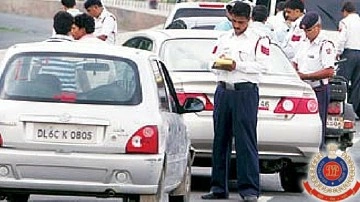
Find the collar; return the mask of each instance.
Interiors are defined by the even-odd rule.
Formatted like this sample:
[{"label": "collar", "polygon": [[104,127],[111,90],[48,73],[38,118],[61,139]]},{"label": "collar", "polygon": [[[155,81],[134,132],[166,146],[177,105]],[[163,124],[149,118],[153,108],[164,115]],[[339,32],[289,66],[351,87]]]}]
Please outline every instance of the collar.
[{"label": "collar", "polygon": [[235,35],[235,31],[232,31],[231,37],[239,37],[243,36],[247,38],[253,36],[254,32],[253,34],[250,30],[251,28],[250,29],[250,24],[249,22],[247,29],[240,35],[239,36]]},{"label": "collar", "polygon": [[106,12],[107,12],[104,6],[103,9],[99,16],[95,19],[100,20],[101,20],[106,17]]},{"label": "collar", "polygon": [[321,30],[320,32],[316,38],[315,38],[313,42],[310,43],[313,44],[317,45],[322,43],[326,38],[322,32]]}]

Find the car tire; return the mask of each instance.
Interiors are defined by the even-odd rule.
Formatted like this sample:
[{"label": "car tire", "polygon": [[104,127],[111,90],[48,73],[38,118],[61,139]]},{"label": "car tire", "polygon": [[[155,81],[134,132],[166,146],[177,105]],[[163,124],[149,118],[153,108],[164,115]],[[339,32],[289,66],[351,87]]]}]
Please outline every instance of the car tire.
[{"label": "car tire", "polygon": [[297,170],[293,167],[288,167],[290,166],[286,167],[282,170],[280,172],[280,179],[282,188],[287,192],[299,193],[303,192],[304,189],[301,181],[307,177],[307,173],[301,172],[295,171]]},{"label": "car tire", "polygon": [[8,196],[7,197],[7,201],[10,202],[27,202],[30,196],[30,194],[12,194]]},{"label": "car tire", "polygon": [[169,193],[169,202],[188,202],[190,201],[191,185],[191,177],[192,179],[191,172],[191,157],[189,157],[188,160],[187,165],[182,182],[181,183],[170,195]]}]

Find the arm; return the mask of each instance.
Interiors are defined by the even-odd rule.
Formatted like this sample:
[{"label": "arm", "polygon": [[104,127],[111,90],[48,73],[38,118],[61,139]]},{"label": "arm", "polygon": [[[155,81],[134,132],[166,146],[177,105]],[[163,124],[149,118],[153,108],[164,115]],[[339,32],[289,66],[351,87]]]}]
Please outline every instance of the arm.
[{"label": "arm", "polygon": [[347,39],[348,32],[346,24],[342,21],[340,21],[339,26],[339,31],[337,47],[337,54],[340,55],[341,55],[344,49],[345,44]]},{"label": "arm", "polygon": [[320,58],[322,69],[318,71],[311,73],[307,74],[299,73],[300,78],[304,80],[317,80],[329,78],[333,76],[334,75],[334,71],[335,55],[336,55],[335,48],[332,42],[328,41],[327,42],[323,42],[320,54]]},{"label": "arm", "polygon": [[115,18],[111,16],[106,16],[103,23],[103,26],[100,33],[99,33],[97,37],[102,40],[105,41],[107,39],[109,35],[116,32],[115,27],[116,29],[116,22]]},{"label": "arm", "polygon": [[267,37],[263,37],[259,39],[258,40],[256,44],[255,44],[254,59],[253,61],[244,61],[241,57],[241,53],[239,53],[239,57],[235,59],[235,63],[234,66],[236,71],[240,71],[246,73],[262,73],[267,72],[268,68],[267,63],[269,62],[270,56],[270,45],[269,40]]}]

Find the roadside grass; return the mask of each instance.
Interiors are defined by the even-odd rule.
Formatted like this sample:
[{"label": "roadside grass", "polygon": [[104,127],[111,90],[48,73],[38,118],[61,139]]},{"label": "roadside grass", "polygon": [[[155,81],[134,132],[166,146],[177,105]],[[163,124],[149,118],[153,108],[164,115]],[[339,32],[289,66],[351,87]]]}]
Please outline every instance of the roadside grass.
[{"label": "roadside grass", "polygon": [[0,26],[0,32],[22,32],[21,29],[17,28],[3,27]]}]

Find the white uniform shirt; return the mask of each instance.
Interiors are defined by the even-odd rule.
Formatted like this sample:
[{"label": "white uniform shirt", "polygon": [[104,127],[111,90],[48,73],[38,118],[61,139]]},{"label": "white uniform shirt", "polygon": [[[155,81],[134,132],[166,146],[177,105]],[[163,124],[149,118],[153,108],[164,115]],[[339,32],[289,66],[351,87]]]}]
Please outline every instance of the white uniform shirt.
[{"label": "white uniform shirt", "polygon": [[303,31],[300,27],[300,23],[303,17],[304,16],[300,16],[295,22],[293,22],[285,39],[282,45],[282,49],[283,49],[286,55],[289,59],[291,59],[296,55],[298,48],[299,43],[305,39],[306,37],[304,30]]},{"label": "white uniform shirt", "polygon": [[337,49],[337,53],[341,55],[345,48],[346,49],[360,50],[360,36],[359,38],[360,32],[360,19],[359,15],[355,13],[351,13],[346,17],[339,22],[339,31]]},{"label": "white uniform shirt", "polygon": [[107,37],[106,42],[110,43],[111,44],[115,44],[115,41],[117,33],[117,24],[115,16],[104,8],[99,17],[97,18],[95,18],[95,28],[94,35],[97,36],[106,35]]},{"label": "white uniform shirt", "polygon": [[276,36],[273,28],[271,24],[264,23],[262,22],[254,21],[250,23],[250,28],[254,29],[254,30],[258,35],[262,36],[266,36],[270,38],[273,43],[278,43],[278,40]]},{"label": "white uniform shirt", "polygon": [[218,81],[224,81],[230,83],[246,82],[259,83],[260,76],[262,72],[266,72],[267,68],[266,64],[269,58],[270,53],[269,46],[269,38],[260,38],[253,30],[248,28],[244,33],[239,36],[235,36],[234,30],[230,30],[220,37],[219,37],[216,45],[213,52],[214,60],[218,58],[222,55],[226,55],[224,57],[233,59],[236,63],[236,69],[230,72],[223,70],[214,70]]},{"label": "white uniform shirt", "polygon": [[283,15],[283,11],[279,11],[276,15],[272,16],[269,17],[267,21],[269,23],[273,26],[276,37],[280,44],[284,41],[290,28],[288,24],[287,24]]},{"label": "white uniform shirt", "polygon": [[[299,48],[297,53],[292,62],[298,63],[298,71],[306,74],[316,72],[320,70],[325,68],[334,67],[336,53],[335,48],[333,43],[327,39],[327,37],[320,32],[319,34],[313,42],[311,42],[307,39],[302,41],[299,45]],[[312,87],[316,87],[320,85],[320,81],[303,80],[309,83]],[[324,85],[328,83],[328,79],[322,79]]]}]

